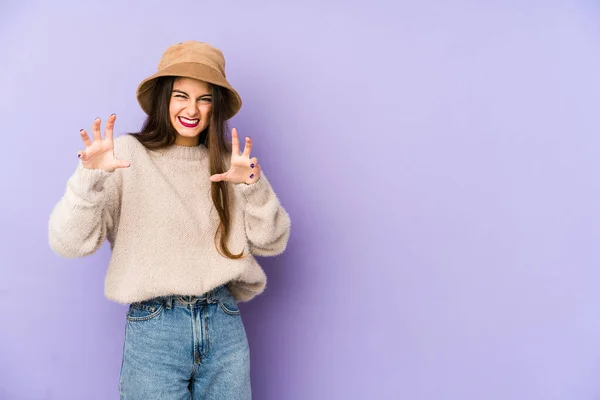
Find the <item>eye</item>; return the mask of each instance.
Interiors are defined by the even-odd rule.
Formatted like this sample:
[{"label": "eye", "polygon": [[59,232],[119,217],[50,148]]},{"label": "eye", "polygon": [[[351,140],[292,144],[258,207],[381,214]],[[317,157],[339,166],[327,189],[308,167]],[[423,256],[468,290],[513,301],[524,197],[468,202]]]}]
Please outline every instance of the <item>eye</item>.
[{"label": "eye", "polygon": [[173,97],[185,99],[187,97],[181,94],[177,94]]},{"label": "eye", "polygon": [[200,99],[200,101],[203,103],[210,103],[212,102],[212,98],[208,97],[205,97]]}]

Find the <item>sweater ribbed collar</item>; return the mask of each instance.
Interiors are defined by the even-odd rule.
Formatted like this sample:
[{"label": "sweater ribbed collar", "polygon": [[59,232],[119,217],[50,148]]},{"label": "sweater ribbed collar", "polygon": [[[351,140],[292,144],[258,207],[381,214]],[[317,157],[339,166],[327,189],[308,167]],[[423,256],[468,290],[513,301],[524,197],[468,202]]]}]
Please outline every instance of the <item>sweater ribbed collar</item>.
[{"label": "sweater ribbed collar", "polygon": [[164,148],[153,150],[151,152],[157,155],[168,158],[178,159],[201,160],[209,156],[209,152],[205,145],[191,146],[183,146],[174,144]]}]

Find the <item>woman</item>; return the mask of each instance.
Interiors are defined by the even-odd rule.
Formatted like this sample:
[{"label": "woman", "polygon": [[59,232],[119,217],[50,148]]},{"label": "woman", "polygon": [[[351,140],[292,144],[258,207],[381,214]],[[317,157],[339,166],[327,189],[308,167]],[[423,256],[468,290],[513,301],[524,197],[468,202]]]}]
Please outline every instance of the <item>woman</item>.
[{"label": "woman", "polygon": [[52,212],[49,223],[49,240],[53,251],[65,257],[82,257],[93,253],[108,239],[112,253],[105,281],[106,298],[129,306],[119,388],[122,399],[251,399],[248,341],[236,302],[249,300],[264,290],[267,278],[253,256],[274,256],[284,251],[290,234],[290,219],[261,170],[256,158],[251,158],[252,141],[247,137],[241,152],[237,131],[233,129],[231,146],[226,141],[226,122],[241,109],[241,99],[225,78],[225,60],[221,52],[208,44],[189,41],[169,47],[161,58],[157,72],[142,82],[137,89],[137,101],[148,116],[140,132],[112,139],[116,115],[109,116],[102,138],[100,117],[93,122],[93,142],[83,128],[80,134],[86,149],[79,152],[80,163],[68,182],[65,193]]}]

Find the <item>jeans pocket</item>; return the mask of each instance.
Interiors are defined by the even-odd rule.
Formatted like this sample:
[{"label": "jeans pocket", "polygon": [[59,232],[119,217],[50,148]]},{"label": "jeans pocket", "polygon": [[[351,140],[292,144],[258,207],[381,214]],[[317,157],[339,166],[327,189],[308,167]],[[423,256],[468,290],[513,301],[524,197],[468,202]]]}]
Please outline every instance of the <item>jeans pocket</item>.
[{"label": "jeans pocket", "polygon": [[149,300],[142,302],[137,302],[130,304],[129,309],[127,315],[127,320],[132,322],[147,321],[155,318],[163,312],[164,308],[164,302],[160,300]]},{"label": "jeans pocket", "polygon": [[221,310],[225,313],[229,315],[235,316],[240,314],[240,311],[237,304],[233,298],[225,300],[219,300],[218,303]]}]

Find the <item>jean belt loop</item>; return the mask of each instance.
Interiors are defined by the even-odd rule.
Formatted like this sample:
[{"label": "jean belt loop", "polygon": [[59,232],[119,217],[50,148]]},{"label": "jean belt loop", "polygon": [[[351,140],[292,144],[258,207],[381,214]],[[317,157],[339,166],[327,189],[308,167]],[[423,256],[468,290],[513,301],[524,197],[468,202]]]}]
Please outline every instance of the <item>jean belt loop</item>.
[{"label": "jean belt loop", "polygon": [[173,301],[173,297],[171,296],[166,296],[164,300],[165,307],[168,311],[169,310],[172,308]]}]

